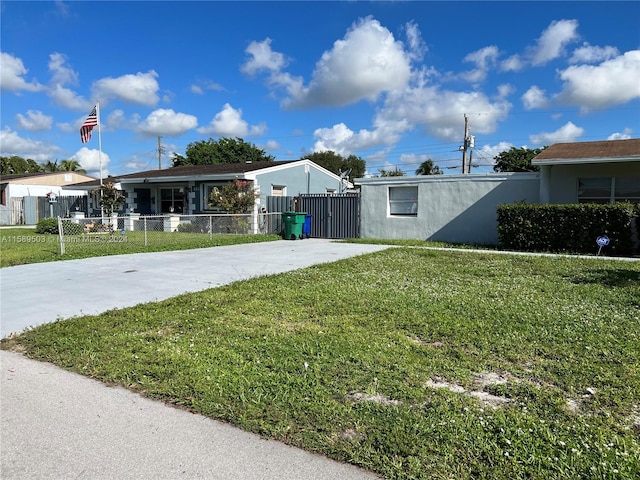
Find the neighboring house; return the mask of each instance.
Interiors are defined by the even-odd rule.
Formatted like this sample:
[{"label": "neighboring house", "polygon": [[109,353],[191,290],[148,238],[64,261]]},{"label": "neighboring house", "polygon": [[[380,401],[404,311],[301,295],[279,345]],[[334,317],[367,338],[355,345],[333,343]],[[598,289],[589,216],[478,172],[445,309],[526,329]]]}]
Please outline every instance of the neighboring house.
[{"label": "neighboring house", "polygon": [[630,201],[640,203],[640,139],[554,144],[535,157],[532,163],[541,167],[540,173],[500,173],[461,175],[443,175],[358,179],[354,182],[361,187],[361,236],[365,238],[387,238],[431,240],[477,244],[496,244],[498,240],[496,213],[498,205],[524,201],[528,203],[562,203]]},{"label": "neighboring house", "polygon": [[356,179],[355,184],[361,186],[361,238],[417,239],[474,244],[497,244],[497,232],[496,209],[499,204],[523,201],[537,204],[539,192],[539,175],[535,173],[503,173],[497,174],[406,176]]},{"label": "neighboring house", "polygon": [[[217,213],[210,207],[208,199],[213,188],[220,187],[236,179],[252,182],[255,190],[260,196],[256,203],[256,210],[261,206],[266,206],[266,196],[295,196],[308,193],[337,193],[353,186],[333,173],[307,159],[294,161],[241,163],[232,163],[208,165],[189,165],[108,177],[103,182],[111,181],[125,194],[125,203],[120,213],[145,215],[152,214],[188,214]],[[90,198],[90,215],[99,215],[100,209],[94,194]],[[99,186],[99,181],[94,181],[87,184],[78,185],[74,188],[86,188],[91,191]]]},{"label": "neighboring house", "polygon": [[634,203],[640,202],[640,139],[619,140],[567,143],[557,143],[544,150],[532,160],[532,164],[540,167],[540,203],[607,203],[617,201],[630,201]]},{"label": "neighboring house", "polygon": [[[53,172],[49,173],[10,174],[1,176],[0,181],[1,198],[0,205],[0,224],[36,223],[37,219],[35,198],[44,197],[52,193],[59,197],[70,196],[79,196],[88,194],[86,189],[70,189],[69,185],[96,180],[92,177],[75,172]],[[25,200],[28,204],[25,209]],[[28,208],[31,204],[33,209]]]}]

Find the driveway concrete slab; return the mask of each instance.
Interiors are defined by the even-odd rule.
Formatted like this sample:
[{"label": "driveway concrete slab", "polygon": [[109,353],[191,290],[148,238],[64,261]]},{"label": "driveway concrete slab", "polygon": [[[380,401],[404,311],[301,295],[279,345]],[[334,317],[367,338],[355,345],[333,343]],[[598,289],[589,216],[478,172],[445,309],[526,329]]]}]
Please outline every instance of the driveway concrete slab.
[{"label": "driveway concrete slab", "polygon": [[27,328],[73,316],[101,313],[108,310],[161,300],[184,293],[199,291],[253,277],[279,273],[386,249],[386,246],[343,243],[320,239],[306,239],[295,241],[279,241],[178,251],[134,254],[15,266],[0,269],[0,338]]},{"label": "driveway concrete slab", "polygon": [[[124,389],[111,387],[46,363],[33,361],[13,352],[0,351],[0,479],[181,479],[296,480],[333,479],[360,480],[378,478],[371,473],[273,441],[265,440],[229,425],[156,402]],[[45,323],[85,314],[93,314],[206,289],[253,277],[278,273],[382,250],[385,246],[338,243],[325,240],[309,239],[301,241],[283,241],[182,251],[125,255],[27,265],[0,269],[1,337]]]}]

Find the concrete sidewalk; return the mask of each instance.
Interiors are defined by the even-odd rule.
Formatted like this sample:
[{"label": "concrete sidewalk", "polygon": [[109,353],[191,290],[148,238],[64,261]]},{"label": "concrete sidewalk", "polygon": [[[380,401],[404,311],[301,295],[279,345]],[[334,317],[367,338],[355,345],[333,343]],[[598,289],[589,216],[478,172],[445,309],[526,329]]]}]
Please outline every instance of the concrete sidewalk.
[{"label": "concrete sidewalk", "polygon": [[[273,441],[269,441],[222,423],[147,399],[121,388],[114,388],[45,363],[30,360],[16,353],[0,351],[0,479],[179,479],[371,479],[377,477],[368,472]],[[126,255],[28,265],[0,269],[2,337],[25,328],[64,318],[159,300],[187,292],[193,292],[256,276],[278,273],[385,249],[385,246],[336,243],[324,240],[309,239],[302,241],[284,241],[183,251]]]}]

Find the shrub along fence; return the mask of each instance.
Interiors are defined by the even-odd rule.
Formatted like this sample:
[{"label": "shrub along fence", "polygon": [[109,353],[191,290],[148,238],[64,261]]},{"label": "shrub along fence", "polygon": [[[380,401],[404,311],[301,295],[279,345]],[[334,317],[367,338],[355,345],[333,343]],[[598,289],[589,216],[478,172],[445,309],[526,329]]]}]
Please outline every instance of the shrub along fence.
[{"label": "shrub along fence", "polygon": [[84,245],[102,243],[112,249],[120,245],[160,246],[167,245],[192,244],[205,247],[209,242],[214,246],[216,236],[227,234],[255,235],[264,234],[281,234],[283,227],[281,213],[258,213],[260,214],[232,215],[228,214],[147,216],[134,215],[122,217],[57,218],[57,223],[46,233],[58,233],[60,241],[61,253],[70,253],[82,249]]},{"label": "shrub along fence", "polygon": [[640,206],[627,203],[597,204],[565,204],[561,205],[516,203],[507,205],[500,205],[497,210],[499,247],[506,249],[524,251],[589,254],[600,251],[595,241],[601,236],[607,236],[611,242],[603,249],[602,254],[624,256],[639,253],[638,232],[640,228]]}]

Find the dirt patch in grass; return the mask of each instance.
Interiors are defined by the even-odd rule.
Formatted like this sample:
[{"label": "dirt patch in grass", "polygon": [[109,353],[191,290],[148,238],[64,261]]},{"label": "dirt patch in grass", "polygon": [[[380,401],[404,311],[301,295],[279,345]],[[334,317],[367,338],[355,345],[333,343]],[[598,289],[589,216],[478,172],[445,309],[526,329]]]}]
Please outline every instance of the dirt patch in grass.
[{"label": "dirt patch in grass", "polygon": [[370,394],[359,392],[350,394],[346,397],[351,401],[355,403],[366,402],[371,402],[386,406],[396,406],[401,404],[401,402],[379,394]]},{"label": "dirt patch in grass", "polygon": [[489,386],[506,384],[510,382],[518,382],[516,378],[504,373],[490,372],[482,372],[473,376],[473,389],[468,390],[461,385],[448,381],[439,377],[436,377],[426,382],[425,386],[429,388],[438,389],[445,389],[454,393],[458,393],[467,395],[480,401],[485,405],[493,408],[497,408],[511,402],[509,398],[492,394],[484,391],[485,388]]}]

